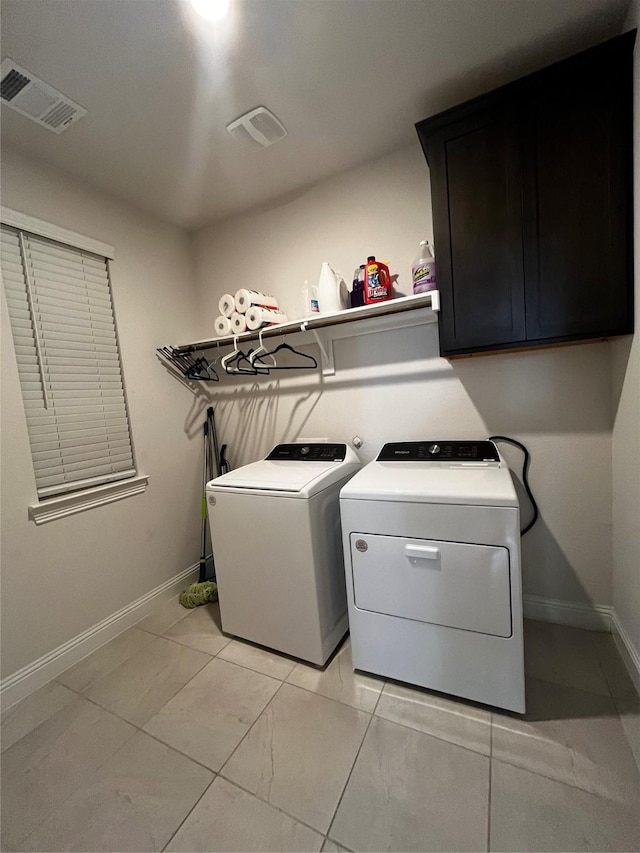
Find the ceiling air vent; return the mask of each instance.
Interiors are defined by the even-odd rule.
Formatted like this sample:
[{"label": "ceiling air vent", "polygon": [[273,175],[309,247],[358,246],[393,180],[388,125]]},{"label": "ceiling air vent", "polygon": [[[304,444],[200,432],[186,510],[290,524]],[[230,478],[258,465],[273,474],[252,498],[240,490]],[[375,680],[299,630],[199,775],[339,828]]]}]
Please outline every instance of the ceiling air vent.
[{"label": "ceiling air vent", "polygon": [[52,87],[7,58],[0,65],[0,98],[3,103],[39,124],[59,134],[86,114],[86,110]]},{"label": "ceiling air vent", "polygon": [[276,116],[264,107],[260,106],[234,120],[226,128],[233,138],[254,149],[265,148],[284,138],[287,134],[286,129]]}]

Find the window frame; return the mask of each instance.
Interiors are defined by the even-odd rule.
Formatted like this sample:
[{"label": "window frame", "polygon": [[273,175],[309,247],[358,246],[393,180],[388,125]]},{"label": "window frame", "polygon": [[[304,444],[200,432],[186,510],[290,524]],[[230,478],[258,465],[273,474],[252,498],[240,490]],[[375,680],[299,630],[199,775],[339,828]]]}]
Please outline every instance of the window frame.
[{"label": "window frame", "polygon": [[[84,488],[76,491],[49,497],[38,497],[35,503],[29,506],[29,516],[37,525],[144,492],[148,484],[148,476],[140,473],[135,450],[119,337],[112,290],[110,263],[115,255],[114,248],[107,244],[3,206],[0,209],[0,222],[4,225],[67,245],[71,248],[86,251],[104,258],[107,266],[109,292],[114,321],[121,376],[128,422],[133,464],[136,473],[131,477]],[[30,442],[29,447],[33,466],[33,452]],[[3,293],[3,305],[6,309],[6,301]],[[35,469],[33,482],[35,487]]]}]

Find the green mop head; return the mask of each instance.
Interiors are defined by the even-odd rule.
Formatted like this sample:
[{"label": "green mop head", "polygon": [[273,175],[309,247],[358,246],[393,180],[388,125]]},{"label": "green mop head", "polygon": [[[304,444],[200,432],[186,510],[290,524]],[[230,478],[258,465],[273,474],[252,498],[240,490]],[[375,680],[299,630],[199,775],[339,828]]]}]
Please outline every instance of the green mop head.
[{"label": "green mop head", "polygon": [[199,583],[197,582],[189,585],[179,596],[179,601],[182,606],[188,609],[192,609],[200,605],[206,604],[210,602],[214,602],[218,600],[217,586],[215,582],[209,581]]}]

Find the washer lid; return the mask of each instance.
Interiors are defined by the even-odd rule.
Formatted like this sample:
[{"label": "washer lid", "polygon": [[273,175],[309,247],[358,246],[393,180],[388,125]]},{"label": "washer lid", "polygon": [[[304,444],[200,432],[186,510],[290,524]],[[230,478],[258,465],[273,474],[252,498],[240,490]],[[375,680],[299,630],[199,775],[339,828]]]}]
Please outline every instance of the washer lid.
[{"label": "washer lid", "polygon": [[384,462],[374,461],[363,468],[341,490],[340,499],[353,499],[387,501],[400,501],[477,506],[499,506],[518,507],[519,503],[509,470],[504,462]]},{"label": "washer lid", "polygon": [[[293,452],[289,458],[273,458],[276,448],[268,458],[242,467],[219,477],[207,484],[207,490],[259,491],[307,498],[347,477],[360,467],[360,463],[355,453],[344,444],[342,453],[328,453],[325,461],[315,458],[308,458],[315,455],[313,451],[300,456]],[[319,445],[299,445],[303,448],[313,448]],[[335,455],[343,457],[335,459]]]}]

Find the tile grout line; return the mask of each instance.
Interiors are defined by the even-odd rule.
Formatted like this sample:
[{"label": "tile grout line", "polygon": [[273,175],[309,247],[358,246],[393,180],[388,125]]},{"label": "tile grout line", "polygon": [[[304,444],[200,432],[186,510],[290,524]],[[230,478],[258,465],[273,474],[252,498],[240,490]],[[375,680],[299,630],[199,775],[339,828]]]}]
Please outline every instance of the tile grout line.
[{"label": "tile grout line", "polygon": [[331,832],[335,819],[341,805],[345,793],[350,781],[356,764],[374,718],[386,681],[384,680],[382,689],[378,695],[376,702],[368,720],[367,725],[348,774],[344,784],[331,818],[327,832],[327,836]]},{"label": "tile grout line", "polygon": [[[349,853],[354,853],[351,849],[329,837],[328,833],[327,835],[324,836],[324,841],[326,842],[327,841],[337,846],[341,847]],[[323,845],[324,847],[324,842]]]},{"label": "tile grout line", "polygon": [[[240,746],[258,720],[266,710],[282,687],[287,682],[281,681],[278,688],[223,764],[220,771],[215,771],[188,755],[161,740],[137,725],[105,708],[93,700],[73,690],[79,698],[84,699],[100,709],[133,727],[136,731],[132,736],[139,732],[149,737],[164,747],[180,755],[189,761],[213,774],[213,778],[168,840],[163,850],[169,845],[179,830],[218,776],[227,782],[237,787],[272,808],[288,817],[295,822],[303,825],[317,834],[322,836],[322,832],[253,792],[245,788],[222,774],[222,769]],[[195,678],[198,673],[191,677]]]},{"label": "tile grout line", "polygon": [[312,831],[318,836],[325,837],[323,831],[306,822],[300,818],[268,800],[264,799],[261,795],[245,787],[237,781],[230,779],[221,772],[216,775],[229,784],[235,787],[264,804],[270,808],[284,815],[296,823],[299,824]]},{"label": "tile grout line", "polygon": [[[53,679],[57,683],[69,690],[79,697],[85,699],[95,706],[132,726],[155,740],[159,743],[170,748],[179,754],[211,772],[220,773],[203,764],[193,757],[182,752],[174,746],[168,744],[144,729],[144,725],[151,719],[163,710],[162,709],[208,665],[212,661],[208,661],[193,675],[188,680],[167,702],[146,721],[141,725],[132,722],[111,709],[107,708],[77,689],[69,687]],[[303,690],[311,695],[318,696],[335,702],[349,708],[366,713],[373,713],[349,704],[333,697],[328,696],[291,683],[284,679],[280,679],[276,676],[270,675],[232,661],[228,661],[224,658],[219,658],[219,654],[226,646],[213,656],[210,656],[211,660],[218,659],[233,666],[237,666],[250,672],[267,677],[280,682],[280,685],[258,716],[251,725],[243,737],[222,765],[222,768],[228,762],[259,718],[273,700],[281,688],[285,684]],[[89,690],[101,680],[114,672],[120,666],[125,663],[140,652],[136,652],[135,654],[121,662],[115,668],[99,678],[93,683],[87,686],[84,690]],[[383,687],[377,697],[373,711],[377,707],[385,682],[383,682]],[[160,635],[152,635],[157,638],[168,639]],[[179,643],[174,644],[183,646]],[[196,652],[201,650],[194,649]],[[194,648],[189,646],[186,648]]]},{"label": "tile grout line", "polygon": [[225,781],[241,790],[296,822],[309,829],[321,836],[326,837],[323,831],[307,823],[302,819],[264,798],[259,794],[245,787],[237,781],[230,778],[224,774],[223,770],[244,741],[248,736],[251,730],[265,712],[269,706],[275,699],[283,686],[287,685],[295,688],[297,685],[292,685],[287,682],[282,681],[278,689],[256,718],[240,741],[229,756],[225,761],[217,775]]},{"label": "tile grout line", "polygon": [[[144,726],[154,717],[162,711],[165,706],[177,696],[179,692],[201,673],[204,668],[212,661],[217,658],[217,654],[214,656],[210,656],[211,660],[207,662],[182,685],[175,694],[174,694],[147,720],[141,725],[134,723],[112,710],[105,707],[95,700],[72,688],[67,688],[76,694],[80,698],[82,698],[109,714],[133,727],[138,731],[146,735],[165,747],[168,748],[182,756],[186,759],[205,769],[209,772],[219,775],[219,771],[214,770],[201,762],[192,756],[185,753],[173,746],[160,739],[160,738],[144,729]],[[231,757],[236,750],[247,735],[257,720],[266,709],[285,682],[281,680],[278,688],[249,728],[241,740],[230,754],[221,767],[223,767]],[[221,658],[219,659],[232,665],[236,665]],[[272,679],[276,681],[280,681],[276,677]],[[112,670],[108,675],[116,670]],[[256,673],[263,675],[263,673]],[[245,669],[245,667],[240,667]],[[126,661],[121,662],[125,663]]]},{"label": "tile grout line", "polygon": [[[295,689],[303,689],[284,681],[282,681],[280,686],[263,709],[256,719],[251,725],[243,737],[226,760],[217,775],[221,778],[272,808],[311,830],[315,833],[321,836],[325,835],[322,830],[307,823],[299,817],[287,811],[279,806],[264,798],[259,794],[245,787],[237,781],[232,779],[224,774],[224,769],[243,742],[248,736],[251,730],[265,712],[269,706],[275,699],[282,687],[286,685]],[[370,713],[346,705],[344,706],[365,714]],[[311,691],[306,692],[324,699],[329,699]],[[371,720],[369,720],[365,734],[368,729]]]},{"label": "tile grout line", "polygon": [[[158,710],[151,715],[142,725],[146,724],[151,718],[155,716],[183,689],[213,660],[213,657],[209,656],[210,660],[206,661],[179,687],[176,690],[162,705]],[[86,699],[93,702],[96,705],[113,714],[128,723],[135,726],[137,728],[141,728],[141,727],[104,706],[98,702],[83,694],[80,694]],[[111,671],[113,672],[106,674],[111,676],[116,670]],[[99,678],[97,683],[102,680]],[[191,648],[189,647],[183,647],[184,648]]]},{"label": "tile grout line", "polygon": [[[603,678],[607,687],[617,715],[621,722],[624,715],[620,710],[620,701],[627,697],[614,693],[611,681],[607,676],[607,671],[602,660],[598,658],[597,663]],[[626,672],[626,667],[618,651],[614,645],[614,652],[618,658],[618,662]],[[640,699],[640,694],[635,688],[632,678],[631,683],[633,690],[633,696],[636,701]],[[629,741],[629,737],[623,724],[623,729],[635,758],[635,752]],[[636,759],[639,771],[640,773],[640,760]]]},{"label": "tile grout line", "polygon": [[394,725],[397,725],[417,733],[434,739],[442,743],[446,743],[450,745],[466,751],[474,755],[479,755],[486,758],[490,757],[487,753],[460,743],[456,741],[447,739],[443,737],[424,730],[415,728],[404,723],[384,717],[380,715],[377,715],[379,719],[383,720]]},{"label": "tile grout line", "polygon": [[[213,660],[217,658],[221,651],[227,647],[228,643],[214,655],[204,652],[210,659],[204,663],[202,667],[189,678],[163,705],[163,706],[141,725],[134,723],[112,710],[103,706],[98,702],[76,689],[63,684],[55,678],[50,680],[59,684],[66,689],[75,694],[78,699],[83,699],[101,711],[123,722],[129,726],[134,730],[114,751],[111,755],[106,757],[104,761],[95,769],[96,774],[106,762],[127,742],[140,733],[145,735],[158,743],[165,748],[170,750],[197,766],[214,775],[211,781],[172,834],[163,848],[164,851],[187,819],[218,776],[233,785],[243,790],[249,795],[264,803],[268,806],[283,814],[295,822],[307,828],[324,839],[328,837],[326,834],[302,820],[294,815],[289,813],[259,796],[254,792],[244,788],[236,782],[226,777],[219,771],[215,771],[195,759],[161,740],[157,737],[144,729],[143,726],[158,713],[185,687]],[[279,679],[274,676],[267,676],[280,683],[277,689],[236,746],[222,765],[223,768],[231,759],[258,720],[267,709],[281,689],[284,684],[289,684],[283,679]],[[153,633],[144,629],[139,629],[157,639],[166,639],[175,644],[184,647],[193,649],[195,651],[201,651],[190,646],[186,646],[163,635]],[[299,688],[312,695],[320,696],[331,701],[335,701],[344,706],[361,712],[361,710],[338,700],[327,697],[322,694],[302,688]],[[96,680],[95,684],[113,673],[122,665],[136,656],[140,652],[136,652],[128,658],[121,662],[113,669],[106,673]],[[264,676],[266,674],[237,663],[220,658],[224,662],[237,666],[241,668]],[[42,818],[44,819],[31,829],[25,838],[37,829],[38,827],[47,818]],[[378,703],[382,690],[381,690],[376,700],[374,711]],[[371,722],[372,714],[365,730],[365,736]],[[88,690],[94,686],[94,682],[83,689]],[[362,745],[361,742],[357,755]],[[179,622],[184,621],[181,619],[176,621]],[[70,794],[68,800],[74,794]],[[297,687],[291,684],[288,686]],[[174,626],[169,626],[168,630]]]},{"label": "tile grout line", "polygon": [[[191,756],[187,755],[174,747],[167,744],[163,741],[155,736],[144,730],[143,726],[138,726],[125,718],[101,705],[100,704],[74,689],[66,686],[67,685],[62,685],[73,692],[80,697],[85,699],[98,707],[105,712],[109,713],[147,735],[158,742],[164,746],[169,748],[176,752],[182,756],[186,759],[192,761],[199,766],[209,771],[209,772],[218,773],[218,775],[223,775],[223,777],[233,784],[237,784],[225,776],[224,776],[221,771],[214,771]],[[387,683],[386,679],[383,684],[383,688],[378,695],[373,711],[369,712],[363,711],[360,709],[332,697],[327,696],[297,685],[294,685],[289,682],[282,680],[280,686],[276,691],[265,707],[252,724],[245,734],[242,739],[234,749],[222,766],[224,766],[230,759],[235,752],[239,747],[242,742],[246,737],[253,726],[264,712],[268,706],[275,697],[283,684],[288,684],[291,686],[298,687],[298,689],[304,690],[312,695],[321,696],[324,698],[337,702],[342,705],[353,709],[362,711],[364,713],[369,713],[374,716],[380,701],[384,688]],[[538,771],[529,769],[518,764],[512,762],[507,759],[493,759],[493,729],[496,724],[494,721],[494,715],[495,714],[491,713],[490,736],[490,741],[491,745],[490,750],[490,760],[499,760],[506,764],[517,768],[526,770],[550,781],[555,781],[565,785],[570,788],[588,793],[601,799],[605,799],[601,795],[594,792],[586,788],[581,787],[575,784],[570,783],[563,780],[556,779],[552,777]],[[403,727],[427,736],[432,737],[445,743],[449,743],[462,749],[464,749],[477,755],[483,755],[484,753],[479,752],[461,744],[455,743],[453,741],[447,740],[431,733],[424,731],[420,729],[416,729],[403,723],[385,718],[383,717],[386,721]],[[565,687],[572,689],[578,690],[579,692],[588,693],[589,695],[602,697],[604,694],[596,694],[589,691],[584,691],[579,688],[575,688],[569,685],[561,684],[556,683],[558,682],[548,682],[543,679],[538,678],[537,681],[544,681],[544,683],[550,684],[554,686]],[[265,675],[265,673],[259,673],[256,671],[242,665],[229,661],[224,661],[248,670],[252,672],[256,672],[258,674]],[[203,670],[202,669],[209,664],[205,663],[202,668],[191,677],[183,686],[184,687]],[[614,704],[615,709],[618,716],[619,716],[615,702],[611,696],[603,698],[609,698]],[[177,694],[183,688],[181,687],[167,702],[171,701]],[[211,656],[211,660],[217,658],[219,653],[218,652],[215,656]],[[294,820],[300,820],[292,815],[290,815]],[[268,676],[276,680],[280,680],[273,676]],[[157,637],[162,637],[162,635],[153,635]],[[247,792],[252,794],[256,796],[253,792]],[[311,827],[309,827],[315,830],[316,832],[319,831]],[[366,732],[368,729],[370,724],[369,722]],[[224,660],[224,658],[220,658],[220,660]],[[288,814],[286,811],[282,813]],[[274,804],[269,803],[270,806]],[[333,817],[335,818],[335,812]],[[264,802],[269,802],[265,800]],[[116,671],[112,670],[111,672]]]},{"label": "tile grout line", "polygon": [[598,692],[593,690],[588,690],[582,687],[578,687],[563,682],[553,681],[529,674],[525,674],[526,678],[542,682],[553,686],[578,691],[576,692],[585,693],[590,696],[596,696],[602,698],[613,699],[608,684],[605,683],[607,687],[607,693]]},{"label": "tile grout line", "polygon": [[[163,746],[175,752],[190,761],[212,773],[216,774],[217,772],[191,756],[183,752],[172,745],[166,743],[156,736],[144,729],[144,726],[154,717],[185,687],[208,665],[216,657],[208,655],[211,659],[203,664],[203,666],[188,679],[150,718],[140,725],[129,720],[112,710],[104,706],[84,693],[62,684],[62,686],[74,693],[77,697],[81,698],[108,714],[120,720],[133,727],[136,731],[144,734]],[[105,677],[115,672],[116,668],[95,681],[96,684]],[[117,666],[120,666],[132,658],[127,658]],[[84,690],[88,690],[95,685],[91,684]]]},{"label": "tile grout line", "polygon": [[[368,711],[360,706],[354,705],[340,699],[295,683],[288,680],[299,663],[305,663],[301,661],[295,662],[290,672],[283,678],[265,672],[236,661],[227,660],[226,658],[220,657],[221,652],[228,646],[224,646],[214,657],[231,664],[240,667],[256,674],[265,676],[305,691],[313,695],[322,697],[338,703],[344,706],[366,713],[373,713],[373,711]],[[381,690],[378,694],[374,708],[377,707],[378,702],[386,681],[383,681]],[[329,669],[330,663],[324,670],[318,670],[319,673],[323,674]],[[291,660],[288,658],[283,656],[283,660]],[[331,662],[338,656],[336,654]]]},{"label": "tile grout line", "polygon": [[[489,754],[456,741],[447,739],[438,734],[433,733],[410,725],[406,723],[380,715],[375,714],[379,702],[377,702],[373,713],[380,719],[386,723],[404,728],[416,733],[436,740],[440,742],[445,743],[475,755],[479,755],[488,758],[490,757],[490,751]],[[491,738],[491,725],[489,725],[490,731],[490,740]],[[464,719],[471,720],[470,716]]]},{"label": "tile grout line", "polygon": [[[238,663],[232,661],[228,661],[224,658],[219,658],[221,660],[226,663],[230,663],[231,664],[263,676],[268,677],[281,682],[281,686],[284,684],[288,684],[288,685],[304,691],[309,694],[314,696],[318,696],[325,699],[335,702],[345,707],[362,712],[368,714],[375,715],[377,708],[379,704],[384,691],[384,688],[388,682],[383,680],[383,686],[376,698],[376,701],[372,710],[368,711],[362,708],[355,705],[350,704],[334,697],[312,690],[309,688],[298,685],[288,681],[279,679],[276,676],[268,675],[266,673],[255,670]],[[444,743],[447,743],[465,750],[472,753],[476,755],[482,755],[486,756],[486,753],[463,744],[444,738],[439,735],[417,728],[406,723],[391,719],[378,715],[379,717],[387,722],[394,724],[426,736],[431,737]],[[125,718],[106,708],[94,700],[88,699],[99,707],[113,714],[131,725],[136,725]],[[212,770],[211,769],[202,764],[192,757],[181,752],[172,746],[171,748],[183,755],[187,758],[194,761],[203,767],[207,769]],[[159,742],[165,745],[169,745],[163,741],[159,738],[153,735],[149,735]],[[83,698],[88,698],[83,694],[71,688],[68,688]],[[142,727],[135,726],[146,734],[151,734]],[[193,676],[189,681],[190,681],[197,676],[201,670]],[[490,737],[491,739],[492,725],[490,722]],[[251,725],[251,727],[257,722],[257,718]],[[272,701],[276,694],[274,695],[267,705]],[[154,716],[162,710],[162,708],[153,715]],[[225,764],[231,757],[232,753],[229,758],[225,760]],[[218,658],[218,656],[217,654],[212,660]],[[263,713],[267,706],[261,712],[259,716]],[[276,693],[278,693],[280,688],[277,689]],[[242,738],[246,737],[247,732]],[[221,772],[219,771],[210,771],[213,772]],[[184,686],[188,683],[187,681]],[[206,667],[208,664],[205,664]]]},{"label": "tile grout line", "polygon": [[[289,683],[286,680],[291,673],[289,673],[283,678],[263,671],[247,665],[224,657],[220,657],[221,652],[228,648],[225,646],[215,657],[223,661],[240,667],[256,674],[266,676],[282,682],[283,683]],[[294,665],[291,671],[293,671]]]},{"label": "tile grout line", "polygon": [[[67,797],[55,805],[55,810],[49,810],[33,827],[29,832],[16,843],[22,845],[28,838],[33,833],[48,820],[72,798],[80,788],[74,788]],[[132,732],[119,745],[97,765],[85,784],[88,784],[110,759],[135,736],[136,732]],[[60,713],[65,710],[67,705],[58,711],[47,720],[43,721],[42,725],[52,719]],[[105,710],[95,703],[92,703],[101,710]],[[121,717],[116,717],[118,720],[123,721]]]},{"label": "tile grout line", "polygon": [[167,743],[155,735],[147,731],[143,727],[139,726],[103,707],[93,700],[78,693],[76,694],[104,712],[124,722],[137,731],[128,738],[134,737],[136,733],[141,733],[150,738],[162,746],[174,752],[203,769],[213,774],[214,778],[210,784],[218,777],[240,789],[293,820],[311,830],[317,834],[322,835],[322,831],[293,814],[285,810],[242,785],[238,782],[224,775],[222,770],[247,736],[282,687],[287,683],[282,681],[274,694],[251,725],[240,741],[217,771],[204,764],[194,757],[183,752],[174,746]]},{"label": "tile grout line", "polygon": [[129,721],[102,706],[94,700],[78,694],[79,698],[82,698],[102,711],[110,715],[127,724],[136,730],[136,733],[141,733],[158,743],[162,746],[172,751],[205,770],[216,775],[216,771],[205,765],[197,759],[183,752],[172,745],[166,743],[153,734],[145,730],[143,727]]},{"label": "tile grout line", "polygon": [[523,771],[574,790],[587,794],[605,802],[610,802],[620,803],[624,805],[625,801],[616,798],[609,795],[597,793],[587,788],[584,788],[561,779],[553,777],[532,769],[521,764],[516,764],[506,758],[494,758],[492,760]]},{"label": "tile grout line", "polygon": [[214,773],[213,777],[202,793],[197,799],[191,808],[173,832],[162,849],[162,853],[164,853],[184,824],[188,819],[194,810],[209,790],[218,776]]},{"label": "tile grout line", "polygon": [[[281,679],[277,676],[255,669],[245,664],[227,660],[224,658],[220,657],[221,652],[226,648],[227,648],[229,644],[232,640],[229,640],[227,644],[220,649],[215,655],[211,655],[207,652],[203,652],[201,653],[210,655],[211,659],[219,659],[227,663],[237,666],[254,673],[268,677],[281,682],[281,684],[288,684],[304,691],[312,695],[320,696],[322,697],[338,703],[344,706],[360,711],[374,715],[377,709],[381,697],[385,687],[388,682],[386,680],[382,680],[382,686],[380,692],[377,694],[376,701],[372,710],[368,711],[360,706],[354,705],[335,697],[336,696],[330,696],[325,693],[320,692],[301,685],[296,684],[292,682],[288,681],[289,678],[295,669],[297,665],[297,663],[293,666],[291,671],[287,675],[286,677]],[[400,722],[396,720],[390,720],[384,717],[381,719],[385,719],[389,722],[392,722],[414,731],[433,737],[446,743],[451,743],[462,748],[474,753],[484,755],[485,753],[467,746],[455,742],[439,736],[430,732],[426,732],[422,729],[418,729],[403,722]],[[177,641],[169,637],[165,637],[164,635],[155,635],[151,634],[157,638],[166,639],[175,644],[180,646],[184,648],[184,647],[192,649],[195,651],[201,651],[200,649],[196,649],[192,646],[189,646],[185,644],[180,643]],[[204,664],[202,668],[190,678],[188,682],[187,682],[182,686],[186,686],[204,667],[209,664]],[[115,671],[118,667],[117,666],[114,670],[110,670],[110,672],[101,677],[98,681]],[[187,618],[191,614],[187,614],[187,616],[182,619],[178,620],[177,624]],[[72,691],[77,693],[85,698],[87,698],[83,693],[79,693],[77,690]],[[109,710],[95,701],[94,703],[103,708],[106,710]],[[174,698],[177,693],[168,700],[166,704]],[[124,717],[120,717],[120,719],[124,719],[127,722],[131,722]],[[130,659],[129,657],[123,661],[118,666]],[[154,738],[161,743],[165,743],[158,738]],[[162,708],[156,712],[156,714],[161,712]],[[130,657],[134,657],[137,652]],[[172,626],[166,629],[170,630]],[[266,705],[263,711],[268,707]],[[111,714],[116,712],[110,711]],[[190,756],[186,756],[184,757],[191,758]],[[283,659],[289,660],[289,658],[285,658]],[[338,656],[335,654],[334,658]],[[147,631],[146,633],[152,634]],[[224,637],[226,635],[220,635]],[[176,691],[180,693],[180,690]],[[115,716],[119,716],[117,713]],[[180,753],[181,754],[185,755],[184,753]],[[140,630],[145,630],[144,628]],[[89,687],[85,689],[90,689]],[[277,692],[279,692],[279,687]],[[205,766],[204,764],[200,766]],[[210,767],[206,769],[211,769]],[[275,697],[275,693],[274,696],[272,699]],[[74,688],[67,688],[70,689]],[[142,728],[140,727],[142,731]],[[233,638],[236,639],[238,638]],[[355,674],[355,669],[354,672]],[[540,680],[542,679],[537,679]],[[62,685],[65,686],[67,685]],[[253,722],[252,725],[253,727]],[[144,732],[147,733],[149,732]],[[175,750],[178,751],[180,750]],[[196,759],[191,759],[194,760]],[[211,771],[214,772],[216,771]]]},{"label": "tile grout line", "polygon": [[[327,834],[315,827],[307,823],[299,817],[290,813],[253,791],[246,788],[237,781],[230,778],[224,774],[224,769],[243,742],[248,736],[253,727],[275,699],[282,687],[286,685],[295,689],[300,689],[311,695],[336,702],[360,713],[369,714],[370,718],[367,724],[363,738],[368,730],[373,714],[363,710],[315,692],[302,688],[297,685],[282,681],[279,687],[240,741],[226,760],[217,775],[229,783],[235,786],[298,823],[326,838]],[[333,816],[326,831],[329,832]],[[359,753],[362,743],[361,741],[356,757]],[[379,699],[379,695],[376,704],[375,708]]]},{"label": "tile grout line", "polygon": [[376,699],[373,711],[369,711],[359,706],[353,705],[346,702],[333,696],[328,695],[288,681],[282,682],[292,687],[302,690],[312,695],[333,701],[341,705],[363,713],[372,714],[377,706],[382,690],[381,690]]},{"label": "tile grout line", "polygon": [[[118,663],[115,667],[102,674],[83,689],[84,691],[88,691],[94,687],[103,680],[114,673],[119,668],[147,650],[153,643],[153,641],[146,646],[136,651],[131,655]],[[205,662],[200,668],[194,675],[190,676],[184,686],[188,683],[206,666],[218,655],[212,655],[208,652],[204,652],[198,649],[196,649],[192,646],[188,646],[184,644],[178,643],[172,640],[161,635],[154,635],[149,632],[145,632],[152,636],[156,639],[160,639],[167,640],[173,644],[181,648],[187,648],[198,653],[206,655],[211,659]],[[58,676],[51,680],[64,687],[83,697],[84,698],[88,698],[84,692],[75,688],[68,686],[58,679],[68,670],[66,670]],[[102,707],[98,702],[93,703]],[[174,698],[175,694],[174,694],[169,698]],[[121,715],[115,714],[116,717]],[[75,664],[71,667],[69,669],[73,668]],[[88,654],[87,658],[91,656]],[[120,717],[122,719],[126,718]],[[81,663],[81,661],[77,663]],[[167,702],[171,700],[169,699]]]},{"label": "tile grout line", "polygon": [[[224,768],[232,758],[258,721],[267,710],[281,690],[285,682],[281,681],[279,686],[252,723],[236,746],[221,766],[219,773],[221,775]],[[226,779],[228,777],[222,777]]]}]

